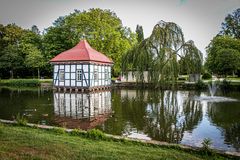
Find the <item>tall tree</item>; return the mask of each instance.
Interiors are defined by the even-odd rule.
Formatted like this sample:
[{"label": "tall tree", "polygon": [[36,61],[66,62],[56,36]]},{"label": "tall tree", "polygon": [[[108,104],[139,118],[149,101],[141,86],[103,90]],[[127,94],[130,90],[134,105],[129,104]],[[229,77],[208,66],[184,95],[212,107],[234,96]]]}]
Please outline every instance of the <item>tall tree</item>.
[{"label": "tall tree", "polygon": [[[11,73],[10,77],[16,76],[16,72],[18,76],[23,77],[27,76],[32,72],[29,72],[33,69],[32,66],[26,65],[26,56],[29,55],[29,50],[23,47],[24,46],[32,46],[33,50],[37,50],[39,54],[43,55],[42,53],[43,49],[42,44],[42,36],[39,34],[27,29],[23,29],[15,24],[9,24],[5,26],[1,25],[0,26],[0,45],[1,49],[0,54],[0,62],[1,60],[0,69],[1,77],[9,77],[7,73],[5,73],[10,71]],[[37,26],[36,26],[32,28],[37,28]]]},{"label": "tall tree", "polygon": [[40,31],[36,25],[34,25],[31,27],[31,31],[38,35],[40,34]]},{"label": "tall tree", "polygon": [[[227,36],[216,36],[216,38],[215,36],[209,45],[208,44],[207,51],[208,55],[206,61],[206,66],[209,71],[215,74],[224,75],[228,74],[240,69],[235,67],[238,66],[238,62],[234,60],[238,60],[239,58],[239,54],[236,53],[240,53],[240,40],[238,39]],[[227,66],[227,63],[231,63],[229,64]],[[232,67],[228,66],[231,65]]]},{"label": "tall tree", "polygon": [[[199,72],[202,64],[202,56],[201,52],[197,49],[192,41],[185,42],[184,39],[183,33],[180,27],[176,24],[172,22],[167,22],[161,21],[154,26],[151,36],[143,41],[137,46],[131,50],[124,56],[122,61],[123,63],[123,70],[125,73],[129,70],[135,70],[137,79],[142,82],[144,81],[143,71],[148,71],[149,75],[148,76],[149,81],[155,83],[156,85],[165,83],[167,81],[171,81],[174,83],[179,73],[178,58],[186,57],[187,60],[191,63],[189,72],[195,73]],[[194,66],[197,65],[197,67]]]},{"label": "tall tree", "polygon": [[240,52],[236,51],[238,50],[230,49],[221,49],[217,52],[217,56],[215,61],[216,65],[216,72],[220,75],[224,75],[225,77],[230,74],[232,74],[238,70],[236,69],[240,69]]},{"label": "tall tree", "polygon": [[23,29],[15,24],[8,24],[8,25],[3,28],[5,28],[4,31],[5,33],[3,39],[5,44],[8,45],[19,45],[19,44],[24,33],[24,29]]},{"label": "tall tree", "polygon": [[22,69],[24,65],[23,66],[24,59],[22,55],[20,54],[20,50],[17,45],[9,45],[3,49],[0,55],[0,69],[6,72],[8,72],[9,71],[11,79],[12,78],[14,78],[14,74],[17,70]]},{"label": "tall tree", "polygon": [[136,29],[137,39],[138,43],[141,43],[144,39],[144,35],[142,26],[138,25],[137,25]]},{"label": "tall tree", "polygon": [[40,78],[40,68],[42,68],[46,63],[46,61],[44,57],[43,56],[43,55],[38,48],[31,44],[22,44],[22,46],[21,46],[25,53],[26,54],[25,63],[26,66],[32,69],[37,69],[38,77],[39,80]]},{"label": "tall tree", "polygon": [[64,17],[60,17],[56,22],[55,20],[54,26],[50,27],[46,30],[47,32],[44,37],[44,41],[45,53],[47,57],[51,58],[57,54],[76,45],[80,40],[84,38],[87,39],[91,46],[97,50],[105,54],[111,58],[114,62],[113,73],[116,75],[120,73],[121,68],[121,60],[122,56],[136,41],[135,35],[130,29],[123,26],[121,20],[117,17],[115,13],[109,10],[103,10],[98,8],[96,9],[91,9],[87,11],[76,11],[73,13]]},{"label": "tall tree", "polygon": [[236,9],[232,14],[228,14],[225,18],[225,20],[222,24],[222,29],[220,33],[220,34],[227,35],[228,35],[234,38],[240,39],[240,8]]}]

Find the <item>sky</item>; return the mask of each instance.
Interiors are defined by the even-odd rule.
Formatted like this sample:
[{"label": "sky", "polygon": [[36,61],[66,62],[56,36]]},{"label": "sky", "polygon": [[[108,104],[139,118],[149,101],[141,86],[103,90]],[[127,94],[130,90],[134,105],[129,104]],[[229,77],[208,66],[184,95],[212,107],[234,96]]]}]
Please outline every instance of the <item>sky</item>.
[{"label": "sky", "polygon": [[68,15],[76,9],[81,10],[87,10],[90,8],[94,8],[109,9],[115,12],[122,21],[123,25],[129,27],[134,31],[135,31],[137,23],[138,24],[143,26],[145,39],[150,35],[155,24],[162,20],[169,22],[173,22],[179,25],[182,29],[185,36],[185,40],[193,40],[195,44],[204,54],[206,56],[205,48],[210,42],[213,37],[220,31],[222,23],[227,14],[232,13],[235,9],[240,8],[240,0],[0,0],[0,23],[5,25],[9,23],[15,23],[24,28],[31,28],[32,25],[37,25],[41,31],[50,26],[60,16]]}]

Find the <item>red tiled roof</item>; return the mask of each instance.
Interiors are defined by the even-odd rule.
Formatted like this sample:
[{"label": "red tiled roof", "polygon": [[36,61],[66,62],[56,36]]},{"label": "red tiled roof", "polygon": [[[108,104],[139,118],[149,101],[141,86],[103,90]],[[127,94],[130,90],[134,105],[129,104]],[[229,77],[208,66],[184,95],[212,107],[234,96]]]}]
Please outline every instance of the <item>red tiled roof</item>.
[{"label": "red tiled roof", "polygon": [[76,46],[72,48],[57,55],[57,56],[50,60],[50,62],[58,62],[75,61],[86,61],[93,62],[108,63],[112,64],[114,62],[108,58],[108,57],[101,53],[97,51],[92,48],[91,47],[86,40],[81,40]]}]

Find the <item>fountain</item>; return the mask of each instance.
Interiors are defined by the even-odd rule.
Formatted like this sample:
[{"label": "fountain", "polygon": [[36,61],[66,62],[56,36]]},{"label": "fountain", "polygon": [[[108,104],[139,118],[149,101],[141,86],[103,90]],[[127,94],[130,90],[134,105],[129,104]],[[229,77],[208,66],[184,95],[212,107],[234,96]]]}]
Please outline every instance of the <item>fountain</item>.
[{"label": "fountain", "polygon": [[228,98],[229,97],[215,96],[215,95],[218,88],[218,86],[216,82],[216,80],[212,80],[211,83],[208,84],[208,88],[209,90],[210,96],[196,96],[195,95],[194,100],[200,101],[215,102],[224,102],[229,101],[227,102],[232,101],[237,101],[236,99]]},{"label": "fountain", "polygon": [[217,90],[217,86],[215,82],[216,81],[211,81],[211,85],[209,82],[208,87],[211,97],[215,97],[214,96]]}]

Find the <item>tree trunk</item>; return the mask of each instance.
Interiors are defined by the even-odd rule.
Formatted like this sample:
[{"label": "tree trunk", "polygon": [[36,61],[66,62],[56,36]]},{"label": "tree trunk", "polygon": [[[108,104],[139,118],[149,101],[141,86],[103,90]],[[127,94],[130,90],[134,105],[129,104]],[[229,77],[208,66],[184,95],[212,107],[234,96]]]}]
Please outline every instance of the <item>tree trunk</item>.
[{"label": "tree trunk", "polygon": [[10,78],[13,79],[13,70],[10,70]]},{"label": "tree trunk", "polygon": [[38,69],[38,79],[40,79],[40,71],[38,67],[37,71]]}]

